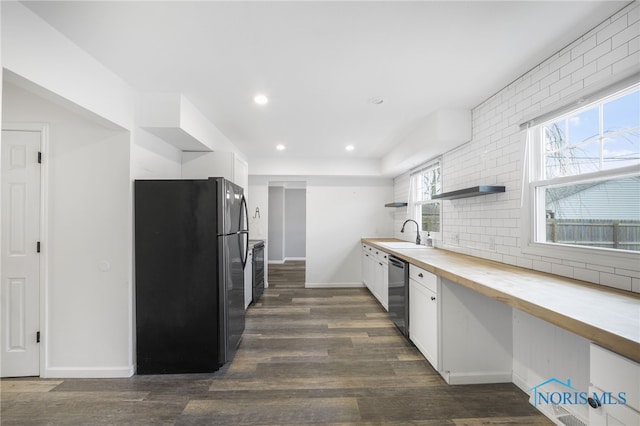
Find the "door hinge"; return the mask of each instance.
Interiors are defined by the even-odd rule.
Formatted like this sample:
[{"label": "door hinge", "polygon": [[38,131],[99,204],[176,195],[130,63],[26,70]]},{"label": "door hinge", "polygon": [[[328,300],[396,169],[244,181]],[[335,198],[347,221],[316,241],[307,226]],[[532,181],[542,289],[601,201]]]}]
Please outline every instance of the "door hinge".
[{"label": "door hinge", "polygon": [[40,331],[37,331],[36,336],[36,343],[40,343]]},{"label": "door hinge", "polygon": [[37,243],[37,253],[40,253],[41,251],[41,244],[39,240]]},{"label": "door hinge", "polygon": [[38,152],[38,163],[41,164],[42,162],[42,152]]}]

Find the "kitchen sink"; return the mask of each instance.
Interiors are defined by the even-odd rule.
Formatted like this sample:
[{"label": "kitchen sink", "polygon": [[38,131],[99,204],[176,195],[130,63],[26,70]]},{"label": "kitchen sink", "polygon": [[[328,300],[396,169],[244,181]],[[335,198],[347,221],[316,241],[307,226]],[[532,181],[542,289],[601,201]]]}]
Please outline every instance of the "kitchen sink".
[{"label": "kitchen sink", "polygon": [[379,242],[378,244],[381,246],[391,249],[426,249],[427,247],[423,245],[418,245],[414,243],[410,242]]}]

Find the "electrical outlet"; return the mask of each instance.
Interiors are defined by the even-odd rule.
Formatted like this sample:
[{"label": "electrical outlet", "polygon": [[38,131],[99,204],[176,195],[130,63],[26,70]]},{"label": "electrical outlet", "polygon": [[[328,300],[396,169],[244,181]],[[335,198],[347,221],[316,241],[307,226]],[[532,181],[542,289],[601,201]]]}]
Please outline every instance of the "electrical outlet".
[{"label": "electrical outlet", "polygon": [[452,240],[452,244],[458,246],[459,244],[459,234],[457,233],[453,235]]}]

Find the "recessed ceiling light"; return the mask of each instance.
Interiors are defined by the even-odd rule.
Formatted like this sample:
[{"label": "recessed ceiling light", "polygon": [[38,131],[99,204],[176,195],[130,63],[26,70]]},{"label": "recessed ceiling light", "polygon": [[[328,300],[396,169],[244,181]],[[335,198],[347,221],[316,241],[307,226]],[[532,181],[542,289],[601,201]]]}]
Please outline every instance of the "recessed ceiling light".
[{"label": "recessed ceiling light", "polygon": [[350,145],[348,145],[345,147],[346,151],[353,151],[355,149],[354,145],[348,144]]},{"label": "recessed ceiling light", "polygon": [[262,94],[257,94],[254,98],[254,102],[259,105],[263,105],[267,104],[269,100],[266,95]]},{"label": "recessed ceiling light", "polygon": [[277,150],[282,151],[286,149],[285,145],[283,144],[278,144],[276,147]]},{"label": "recessed ceiling light", "polygon": [[383,103],[384,101],[385,100],[381,97],[373,97],[369,99],[368,98],[368,102],[375,105],[379,105]]}]

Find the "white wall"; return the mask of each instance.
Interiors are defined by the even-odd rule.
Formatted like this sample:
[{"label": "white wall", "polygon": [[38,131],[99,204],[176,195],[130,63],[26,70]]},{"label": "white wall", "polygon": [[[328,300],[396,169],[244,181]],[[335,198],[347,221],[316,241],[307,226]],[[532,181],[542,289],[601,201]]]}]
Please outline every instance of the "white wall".
[{"label": "white wall", "polygon": [[135,94],[128,85],[94,58],[82,50],[21,4],[17,2],[2,2],[2,67],[46,89],[43,95],[48,91],[70,101],[69,104],[83,106],[77,111],[89,111],[126,129],[132,129],[135,117]]},{"label": "white wall", "polygon": [[269,249],[268,258],[269,262],[281,263],[284,262],[285,254],[284,250],[285,246],[284,236],[285,216],[285,200],[284,187],[268,187],[268,233]]},{"label": "white wall", "polygon": [[269,214],[268,207],[269,203],[268,186],[253,183],[251,179],[248,187],[249,189],[248,206],[250,239],[261,240],[265,240],[267,237]]},{"label": "white wall", "polygon": [[[254,202],[259,206],[262,213],[264,203],[269,202],[267,195],[270,182],[306,182],[306,285],[312,287],[345,287],[362,286],[360,247],[360,238],[365,237],[387,237],[393,233],[393,210],[383,206],[393,198],[393,180],[384,178],[328,177],[306,176],[263,176],[251,175],[250,180],[250,192],[252,197],[249,201],[250,213],[254,210]],[[271,241],[267,240],[267,249],[271,250]],[[261,222],[265,224],[265,218],[263,213]]]},{"label": "white wall", "polygon": [[307,179],[307,208],[306,285],[310,287],[343,286],[362,286],[361,265],[361,249],[360,238],[365,237],[388,236],[393,234],[391,209],[383,207],[392,198],[393,184],[392,179],[315,177]]},{"label": "white wall", "polygon": [[[449,191],[477,185],[506,185],[506,193],[443,202],[443,240],[436,243],[451,250],[510,264],[619,288],[640,292],[640,268],[625,269],[615,268],[597,258],[588,262],[578,262],[553,256],[535,256],[522,252],[521,229],[525,226],[523,210],[520,205],[524,144],[524,137],[519,128],[520,123],[564,100],[619,76],[628,74],[629,68],[637,70],[640,59],[640,39],[638,35],[640,3],[635,2],[525,74],[473,110],[473,140],[443,155],[443,191]],[[408,177],[406,173],[395,178],[394,194],[398,201],[406,200]],[[406,216],[406,209],[397,209],[394,228],[397,236],[407,238],[405,234],[399,234],[398,222]]]},{"label": "white wall", "polygon": [[[49,235],[45,235],[45,248],[50,256],[47,277],[46,317],[42,319],[45,345],[45,369],[42,376],[93,377],[131,376],[134,366],[133,306],[132,201],[131,178],[180,177],[180,158],[176,149],[155,137],[135,127],[137,95],[127,84],[19,3],[2,2],[2,52],[3,80],[15,85],[10,93],[12,108],[3,115],[3,120],[50,123],[51,153],[45,160],[50,167]],[[110,270],[102,272],[97,267],[100,262],[107,262]]]},{"label": "white wall", "polygon": [[306,251],[306,189],[285,188],[284,236],[285,259],[304,259]]},{"label": "white wall", "polygon": [[3,88],[3,122],[32,122],[49,124],[49,152],[45,157],[48,173],[46,177],[49,190],[46,205],[48,212],[48,232],[42,236],[48,267],[44,284],[45,310],[43,340],[46,345],[43,376],[54,377],[92,376],[97,377],[128,376],[133,373],[131,352],[132,322],[130,267],[131,260],[130,225],[131,204],[129,174],[130,137],[128,132],[116,127],[106,128],[11,84],[5,84]]},{"label": "white wall", "polygon": [[146,131],[136,127],[132,133],[131,160],[131,179],[175,178],[180,178],[181,174],[181,157],[182,153],[180,150],[154,135]]},{"label": "white wall", "polygon": [[[269,243],[267,239],[269,214],[268,211],[268,185],[257,184],[250,178],[248,187],[249,189],[248,205],[249,221],[249,235],[252,240],[265,240],[265,263],[269,258]],[[265,287],[268,287],[268,267],[265,267]],[[260,210],[257,213],[256,209]]]}]

